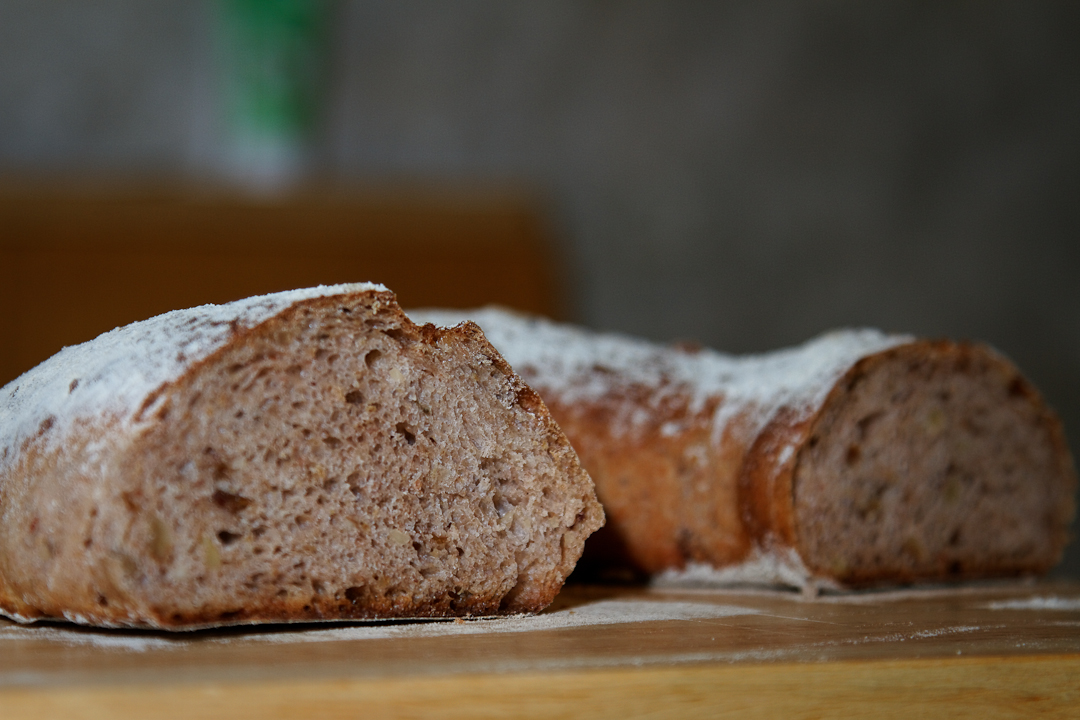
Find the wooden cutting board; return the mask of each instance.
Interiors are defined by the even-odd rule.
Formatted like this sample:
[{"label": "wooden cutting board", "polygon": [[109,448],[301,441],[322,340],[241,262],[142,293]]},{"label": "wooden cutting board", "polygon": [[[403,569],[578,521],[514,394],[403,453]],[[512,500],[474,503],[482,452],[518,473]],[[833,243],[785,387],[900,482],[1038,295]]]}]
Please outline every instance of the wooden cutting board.
[{"label": "wooden cutting board", "polygon": [[550,609],[537,617],[440,622],[265,626],[178,634],[88,629],[62,624],[23,626],[0,620],[0,718],[295,717],[375,717],[804,718],[829,716],[922,717],[1080,717],[1080,583],[1013,583],[806,598],[783,591],[570,586]]}]

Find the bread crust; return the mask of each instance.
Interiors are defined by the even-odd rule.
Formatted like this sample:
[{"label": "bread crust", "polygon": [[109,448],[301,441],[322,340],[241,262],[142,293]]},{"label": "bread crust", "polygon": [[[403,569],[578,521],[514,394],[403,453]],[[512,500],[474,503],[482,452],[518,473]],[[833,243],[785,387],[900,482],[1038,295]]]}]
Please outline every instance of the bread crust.
[{"label": "bread crust", "polygon": [[[539,611],[553,599],[582,551],[585,538],[604,521],[588,476],[540,397],[520,379],[474,323],[447,329],[415,325],[401,312],[392,293],[379,286],[361,285],[317,289],[188,312],[153,332],[169,362],[143,361],[141,385],[115,403],[104,393],[93,402],[78,402],[77,392],[124,386],[116,372],[132,370],[123,363],[90,369],[101,350],[74,348],[76,374],[97,380],[69,379],[45,366],[4,387],[0,460],[0,612],[23,622],[53,617],[97,625],[180,629],[240,623],[508,614]],[[348,332],[359,338],[375,337],[387,355],[391,348],[409,362],[384,369],[411,399],[424,386],[440,397],[452,373],[487,373],[482,380],[454,380],[512,423],[504,428],[483,427],[490,420],[458,415],[456,408],[427,408],[428,413],[466,428],[461,432],[515,439],[522,449],[514,456],[538,468],[520,489],[530,504],[512,510],[549,523],[525,540],[507,541],[498,582],[466,556],[445,572],[436,560],[426,571],[437,579],[424,584],[409,563],[418,563],[400,531],[391,529],[390,551],[400,544],[414,560],[389,562],[373,576],[362,567],[345,568],[353,579],[312,578],[315,590],[302,593],[265,583],[256,590],[206,590],[216,571],[252,561],[236,548],[259,547],[256,511],[262,501],[251,481],[238,491],[242,473],[212,453],[232,451],[208,446],[206,458],[187,462],[188,485],[154,478],[179,466],[176,448],[194,444],[193,434],[225,433],[232,409],[242,407],[240,391],[207,399],[204,392],[246,363],[267,362],[266,353],[319,360],[328,351],[309,348],[298,340],[318,332],[320,322],[328,327],[319,337]],[[390,503],[425,503],[451,482],[476,495],[472,484],[494,485],[494,477],[481,472],[473,482],[453,476],[476,468],[471,447],[458,460],[420,490],[419,480],[389,478]],[[318,556],[332,549],[345,558],[352,549],[317,545],[303,527],[327,522],[325,517],[305,517],[283,532],[282,556],[317,568]],[[342,478],[297,487],[331,505],[353,499]],[[204,580],[187,599],[183,563],[204,562]],[[288,413],[247,425],[284,436],[291,432]],[[300,448],[294,452],[298,478],[325,471]],[[419,580],[382,592],[377,579],[396,570]],[[393,437],[407,452],[420,428],[400,427]],[[184,546],[185,526],[203,521],[212,529]],[[57,383],[70,383],[71,408],[50,399]],[[417,467],[435,477],[440,467],[423,455]],[[174,598],[155,595],[157,586],[179,588]],[[43,402],[15,401],[20,393],[36,393]],[[372,420],[356,419],[351,426],[362,435]],[[412,545],[419,548],[431,539],[416,530]],[[42,404],[52,408],[40,422],[32,415]],[[378,458],[357,457],[347,460],[362,467]],[[466,540],[471,528],[448,526]],[[441,358],[456,358],[442,377]],[[364,372],[362,357],[336,360],[353,363]],[[142,337],[132,326],[113,332]],[[130,352],[154,354],[132,341]],[[475,515],[499,520],[490,508]],[[434,440],[426,454],[444,452]],[[296,503],[292,489],[278,494]],[[213,537],[214,522],[228,527]],[[171,330],[184,338],[158,337]],[[313,412],[331,415],[315,402]],[[281,561],[283,577],[294,577]]]}]

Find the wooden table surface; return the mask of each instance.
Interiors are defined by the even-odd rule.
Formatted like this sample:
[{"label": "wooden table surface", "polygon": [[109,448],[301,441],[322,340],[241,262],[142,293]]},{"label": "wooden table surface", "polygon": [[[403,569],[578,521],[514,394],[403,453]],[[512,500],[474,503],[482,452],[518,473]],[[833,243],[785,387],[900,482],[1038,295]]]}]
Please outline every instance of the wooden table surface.
[{"label": "wooden table surface", "polygon": [[804,598],[796,593],[762,590],[678,590],[637,587],[569,586],[549,610],[537,617],[466,621],[247,627],[179,634],[86,629],[64,624],[23,626],[0,620],[0,717],[124,718],[129,717],[470,717],[670,717],[674,718],[875,716],[880,717],[1080,717],[1080,583],[1008,583]]}]

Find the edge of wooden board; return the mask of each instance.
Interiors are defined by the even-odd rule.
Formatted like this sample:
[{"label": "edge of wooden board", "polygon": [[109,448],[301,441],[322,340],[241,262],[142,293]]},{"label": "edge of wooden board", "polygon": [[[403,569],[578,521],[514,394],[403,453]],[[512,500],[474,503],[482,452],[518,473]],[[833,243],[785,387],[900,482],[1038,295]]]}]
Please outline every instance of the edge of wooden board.
[{"label": "edge of wooden board", "polygon": [[1074,717],[1080,710],[1080,655],[1056,655],[931,659],[891,661],[723,665],[470,675],[352,680],[160,684],[0,688],[0,716],[7,718],[185,718],[214,717],[274,719],[299,717],[342,718],[553,718],[775,718],[793,719],[832,716],[995,718],[1027,716]]}]

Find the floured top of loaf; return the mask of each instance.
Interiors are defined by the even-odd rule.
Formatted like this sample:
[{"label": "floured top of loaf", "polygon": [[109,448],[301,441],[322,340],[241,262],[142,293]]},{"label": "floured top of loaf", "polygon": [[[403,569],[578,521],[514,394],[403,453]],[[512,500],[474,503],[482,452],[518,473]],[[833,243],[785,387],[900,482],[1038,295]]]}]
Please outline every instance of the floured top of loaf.
[{"label": "floured top of loaf", "polygon": [[25,439],[46,428],[55,439],[63,436],[66,428],[79,417],[106,414],[122,422],[131,421],[148,396],[158,388],[179,378],[185,370],[222,347],[236,331],[254,327],[302,300],[367,291],[387,291],[381,284],[357,283],[308,288],[257,296],[221,305],[210,304],[167,313],[109,331],[88,342],[66,348],[0,389],[0,469],[13,462]]},{"label": "floured top of loaf", "polygon": [[[689,397],[688,412],[696,415],[711,399],[722,398],[713,419],[715,428],[723,428],[734,415],[742,414],[750,424],[744,430],[757,433],[781,407],[797,409],[817,407],[834,384],[858,358],[913,340],[910,336],[889,334],[871,328],[829,332],[792,349],[760,355],[732,356],[712,350],[663,345],[614,333],[600,333],[496,308],[485,308],[471,311],[421,310],[407,312],[414,321],[450,326],[467,319],[477,323],[494,346],[529,384],[565,403],[595,399],[634,385],[651,388],[649,402],[662,403],[672,396]],[[635,417],[623,418],[621,430],[633,429]]]}]

